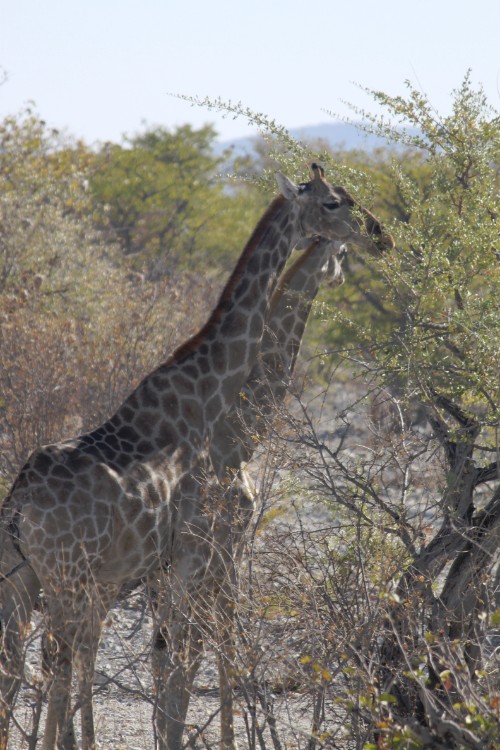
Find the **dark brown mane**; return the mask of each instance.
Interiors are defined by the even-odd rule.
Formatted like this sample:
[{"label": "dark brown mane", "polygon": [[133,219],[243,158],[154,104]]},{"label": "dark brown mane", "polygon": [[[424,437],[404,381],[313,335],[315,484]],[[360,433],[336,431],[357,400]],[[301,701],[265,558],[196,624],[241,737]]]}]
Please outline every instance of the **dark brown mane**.
[{"label": "dark brown mane", "polygon": [[186,342],[179,346],[164,364],[164,366],[178,363],[199,347],[204,340],[210,335],[218,323],[222,314],[227,308],[231,300],[234,290],[240,281],[249,261],[258,245],[262,240],[268,230],[270,222],[286,203],[286,199],[283,195],[279,195],[271,203],[257,224],[220,296],[217,304],[204,326]]}]

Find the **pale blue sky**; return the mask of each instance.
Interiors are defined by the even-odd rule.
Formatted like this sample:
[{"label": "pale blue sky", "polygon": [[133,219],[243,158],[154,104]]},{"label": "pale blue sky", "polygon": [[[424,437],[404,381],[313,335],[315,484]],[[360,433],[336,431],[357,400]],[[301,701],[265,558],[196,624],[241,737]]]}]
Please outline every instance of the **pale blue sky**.
[{"label": "pale blue sky", "polygon": [[7,72],[8,80],[0,89],[0,116],[16,112],[29,100],[34,100],[38,112],[49,123],[89,142],[120,139],[122,135],[140,131],[143,123],[173,127],[190,121],[195,127],[213,121],[222,138],[229,139],[253,132],[242,118],[234,121],[174,99],[167,92],[232,99],[271,116],[288,128],[330,121],[324,110],[332,110],[341,117],[350,114],[342,99],[372,109],[371,101],[355,84],[396,94],[405,92],[405,78],[426,92],[439,112],[449,111],[450,91],[459,86],[468,67],[472,68],[473,81],[482,84],[491,104],[500,111],[500,3],[496,0],[422,0],[410,3],[399,0],[246,0],[89,0],[0,0],[0,66]]}]

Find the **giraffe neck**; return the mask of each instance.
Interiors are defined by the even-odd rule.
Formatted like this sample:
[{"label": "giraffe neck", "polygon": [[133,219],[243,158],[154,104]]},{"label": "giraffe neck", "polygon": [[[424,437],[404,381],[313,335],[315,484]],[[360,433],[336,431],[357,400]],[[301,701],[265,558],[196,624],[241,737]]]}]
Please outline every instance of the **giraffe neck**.
[{"label": "giraffe neck", "polygon": [[212,462],[217,475],[221,478],[229,470],[237,471],[243,463],[250,459],[256,447],[255,436],[262,433],[267,418],[271,413],[274,405],[284,399],[288,381],[293,372],[312,304],[328,270],[328,261],[332,253],[331,243],[324,240],[317,240],[312,242],[283,276],[272,297],[268,321],[261,345],[261,358],[255,364],[238,400],[226,418],[219,421],[214,429],[210,451]]},{"label": "giraffe neck", "polygon": [[219,301],[208,321],[200,331],[175,351],[171,357],[143,380],[108,422],[80,441],[93,451],[101,451],[106,460],[123,468],[133,463],[168,462],[171,467],[177,462],[180,472],[189,466],[216,422],[233,404],[256,359],[268,311],[270,292],[298,238],[297,210],[293,202],[279,196],[273,202],[257,225],[220,297]]}]

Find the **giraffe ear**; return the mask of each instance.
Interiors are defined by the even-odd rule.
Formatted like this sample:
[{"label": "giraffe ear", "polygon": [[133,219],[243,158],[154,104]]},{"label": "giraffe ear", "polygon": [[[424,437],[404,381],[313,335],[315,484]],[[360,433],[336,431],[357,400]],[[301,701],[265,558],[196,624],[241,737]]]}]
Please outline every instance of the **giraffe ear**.
[{"label": "giraffe ear", "polygon": [[299,192],[298,186],[294,183],[286,176],[282,172],[277,172],[275,176],[278,186],[283,196],[289,200],[293,200],[298,196]]}]

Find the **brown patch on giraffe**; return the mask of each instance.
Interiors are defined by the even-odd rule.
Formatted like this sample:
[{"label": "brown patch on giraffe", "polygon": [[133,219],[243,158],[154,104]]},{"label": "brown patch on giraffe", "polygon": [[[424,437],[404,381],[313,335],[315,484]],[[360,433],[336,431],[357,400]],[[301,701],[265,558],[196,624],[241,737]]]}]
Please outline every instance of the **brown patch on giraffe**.
[{"label": "brown patch on giraffe", "polygon": [[45,474],[51,467],[53,463],[53,458],[47,454],[44,450],[40,450],[32,457],[31,462],[34,469],[38,472]]},{"label": "brown patch on giraffe", "polygon": [[206,414],[209,421],[213,421],[217,418],[217,414],[219,414],[221,409],[221,400],[217,393],[206,403],[205,409]]},{"label": "brown patch on giraffe", "polygon": [[169,446],[174,446],[178,441],[178,430],[170,425],[168,422],[163,422],[160,426],[157,433],[157,440],[160,446],[160,449],[163,450]]},{"label": "brown patch on giraffe", "polygon": [[156,426],[159,420],[158,411],[148,410],[147,411],[139,412],[135,417],[133,421],[133,425],[137,432],[142,436],[149,436]]},{"label": "brown patch on giraffe", "polygon": [[146,458],[153,454],[155,450],[155,448],[152,442],[144,439],[140,441],[137,445],[137,452],[141,455]]},{"label": "brown patch on giraffe", "polygon": [[197,426],[199,425],[202,418],[202,408],[195,396],[192,398],[184,398],[182,402],[183,412],[191,425],[193,424]]},{"label": "brown patch on giraffe", "polygon": [[157,408],[159,405],[159,397],[158,392],[156,388],[153,383],[149,382],[149,380],[145,380],[140,385],[137,394],[140,399],[141,405],[144,408]]},{"label": "brown patch on giraffe", "polygon": [[209,360],[207,356],[199,356],[197,359],[197,365],[199,369],[200,375],[205,375],[211,372],[211,365]]},{"label": "brown patch on giraffe", "polygon": [[116,428],[120,426],[122,419],[126,422],[131,422],[135,415],[136,410],[125,404],[120,410],[119,415],[117,414],[113,419],[114,422],[118,417],[118,424],[116,424]]},{"label": "brown patch on giraffe", "polygon": [[212,360],[213,368],[217,374],[221,374],[225,372],[227,357],[227,348],[224,342],[214,342],[212,349]]},{"label": "brown patch on giraffe", "polygon": [[125,441],[129,442],[133,444],[137,442],[140,436],[134,428],[130,425],[125,425],[119,429],[116,434],[120,441]]},{"label": "brown patch on giraffe", "polygon": [[168,392],[167,395],[162,398],[162,408],[165,414],[170,418],[175,420],[179,416],[179,412],[180,408],[179,400],[176,394],[172,392]]},{"label": "brown patch on giraffe", "polygon": [[[197,384],[197,391],[200,397],[204,399],[204,398],[212,393],[216,389],[217,385],[217,380],[213,376],[209,375],[208,376],[199,378]],[[241,358],[238,363],[241,364]]]},{"label": "brown patch on giraffe", "polygon": [[240,366],[246,353],[247,346],[245,341],[237,340],[233,344],[229,349],[228,364],[228,369],[230,370]]},{"label": "brown patch on giraffe", "polygon": [[72,471],[71,471],[65,466],[60,464],[56,464],[52,469],[51,476],[59,479],[63,479],[72,480],[74,475]]}]

